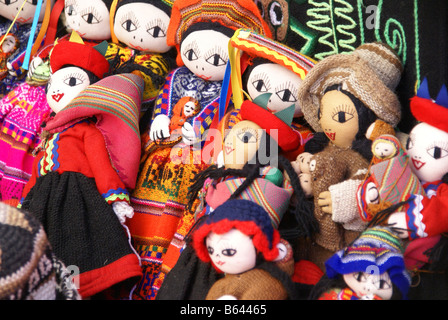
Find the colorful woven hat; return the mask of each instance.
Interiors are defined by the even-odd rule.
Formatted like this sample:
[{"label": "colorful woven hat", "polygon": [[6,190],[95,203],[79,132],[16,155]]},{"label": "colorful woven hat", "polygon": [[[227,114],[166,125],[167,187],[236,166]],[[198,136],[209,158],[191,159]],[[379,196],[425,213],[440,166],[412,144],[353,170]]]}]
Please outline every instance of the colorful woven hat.
[{"label": "colorful woven hat", "polygon": [[193,245],[199,258],[205,262],[210,262],[209,254],[205,244],[206,237],[212,232],[219,234],[224,234],[234,228],[251,237],[256,250],[261,253],[267,261],[272,261],[278,257],[278,250],[277,245],[280,241],[280,236],[278,230],[273,227],[271,220],[268,214],[261,206],[250,200],[238,199],[233,200],[228,200],[218,207],[209,215],[205,219],[193,232]]},{"label": "colorful woven hat", "polygon": [[103,135],[114,167],[125,185],[132,190],[135,186],[141,154],[139,124],[139,115],[144,87],[143,79],[135,74],[120,74],[107,77],[86,88],[52,119],[47,122],[45,129],[50,132],[56,132],[70,123],[88,117],[97,117],[96,125]]},{"label": "colorful woven hat", "polygon": [[395,127],[401,119],[401,105],[394,91],[400,80],[403,68],[400,60],[395,52],[386,44],[375,42],[361,45],[351,53],[337,54],[327,57],[317,63],[310,71],[303,82],[299,90],[299,100],[305,119],[316,132],[323,131],[319,124],[318,113],[321,98],[329,87],[336,84],[343,84],[344,89],[352,94],[376,114],[378,118]]},{"label": "colorful woven hat", "polygon": [[386,227],[373,227],[367,229],[349,246],[337,252],[327,260],[325,264],[327,276],[330,278],[336,278],[340,275],[358,272],[362,272],[369,273],[369,269],[377,271],[381,274],[388,272],[391,280],[398,288],[401,292],[404,299],[409,290],[411,280],[404,263],[404,249],[398,236],[390,229]]},{"label": "colorful woven hat", "polygon": [[433,100],[430,95],[428,85],[428,80],[425,78],[420,85],[416,95],[411,98],[410,109],[414,117],[419,121],[424,122],[448,133],[448,92],[446,86],[443,85],[438,94],[437,98]]},{"label": "colorful woven hat", "polygon": [[167,32],[167,41],[168,45],[176,47],[179,53],[177,59],[178,65],[182,65],[179,48],[184,32],[193,25],[199,22],[213,22],[218,23],[227,28],[234,30],[242,28],[251,29],[260,34],[272,37],[269,27],[262,17],[254,1],[250,0],[176,0],[173,5],[170,22]]},{"label": "colorful woven hat", "polygon": [[0,202],[0,300],[36,300],[81,299],[75,288],[67,290],[60,276],[57,259],[54,256],[46,234],[43,228],[34,216],[27,212]]},{"label": "colorful woven hat", "polygon": [[65,41],[55,44],[50,56],[50,64],[51,72],[54,73],[64,66],[67,65],[73,65],[89,71],[96,75],[98,78],[102,78],[109,69],[109,64],[104,55],[107,49],[107,40],[95,46],[85,44],[77,32],[73,31],[69,41]]}]

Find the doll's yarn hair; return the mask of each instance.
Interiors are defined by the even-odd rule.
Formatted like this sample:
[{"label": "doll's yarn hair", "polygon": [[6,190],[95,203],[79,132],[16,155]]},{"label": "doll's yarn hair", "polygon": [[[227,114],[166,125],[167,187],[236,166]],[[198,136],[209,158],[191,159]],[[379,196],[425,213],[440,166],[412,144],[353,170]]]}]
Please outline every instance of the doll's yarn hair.
[{"label": "doll's yarn hair", "polygon": [[187,36],[196,31],[207,30],[211,30],[219,32],[225,35],[230,38],[232,37],[235,32],[235,30],[229,27],[224,26],[220,23],[211,21],[205,21],[201,22],[198,22],[192,25],[182,33],[181,39],[180,43],[183,44],[182,43]]},{"label": "doll's yarn hair", "polygon": [[[325,93],[336,90],[340,91],[350,98],[352,102],[353,102],[358,114],[358,123],[359,129],[352,144],[352,149],[358,152],[366,159],[370,162],[373,155],[371,149],[372,141],[367,138],[365,134],[369,126],[378,118],[373,111],[366,107],[362,101],[357,98],[351,93],[343,89],[342,88],[342,84],[337,84],[331,86],[326,89]],[[323,132],[316,132],[313,138],[308,141],[305,146],[305,151],[309,152],[313,154],[322,150],[330,142]],[[320,120],[320,109],[319,107],[317,116]]]}]

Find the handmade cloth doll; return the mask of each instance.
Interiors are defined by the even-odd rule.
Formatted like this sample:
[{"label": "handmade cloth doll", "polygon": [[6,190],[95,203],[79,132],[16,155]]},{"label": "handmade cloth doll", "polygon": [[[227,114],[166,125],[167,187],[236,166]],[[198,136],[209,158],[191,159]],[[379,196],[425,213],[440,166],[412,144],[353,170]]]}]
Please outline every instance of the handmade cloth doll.
[{"label": "handmade cloth doll", "polygon": [[[29,46],[29,38],[33,36],[31,44],[33,45],[35,41],[39,42],[35,45],[39,48],[42,34],[44,33],[40,33],[44,20],[49,14],[54,1],[52,0],[43,0],[40,9],[40,13],[37,19],[36,28],[33,30],[33,21],[37,8],[37,1],[30,1],[24,0],[20,1],[0,1],[0,17],[6,18],[0,25],[0,37],[8,33],[13,34],[16,38],[18,48],[12,54],[0,56],[2,59],[6,59],[6,64],[8,71],[7,75],[2,80],[0,87],[0,97],[11,91],[15,86],[24,81],[26,72],[22,68],[26,54],[27,49]],[[0,65],[4,65],[5,61],[1,60]],[[42,32],[45,32],[45,28],[43,28]]]},{"label": "handmade cloth doll", "polygon": [[[146,146],[153,146],[152,142],[158,143],[159,147],[155,150],[144,148],[140,172],[136,187],[131,196],[131,201],[135,211],[134,216],[128,223],[137,250],[142,257],[152,257],[143,262],[144,277],[132,295],[136,299],[151,299],[155,297],[165,275],[176,262],[186,234],[194,222],[193,213],[185,213],[185,206],[188,201],[187,194],[196,173],[205,169],[209,164],[202,160],[201,152],[207,130],[211,125],[218,109],[221,90],[228,58],[228,41],[236,30],[243,27],[255,29],[264,35],[266,26],[253,2],[245,0],[218,1],[214,0],[200,1],[202,0],[188,1],[181,0],[174,3],[167,32],[167,44],[176,48],[178,67],[168,74],[166,80],[155,101],[154,114],[148,131],[143,134],[142,143]],[[174,107],[180,99],[187,96],[192,97],[197,100],[201,107],[200,111],[182,125],[182,141],[172,146],[169,129]]]},{"label": "handmade cloth doll", "polygon": [[[127,217],[132,217],[133,211],[129,203],[129,193],[135,186],[140,156],[140,136],[138,128],[138,117],[143,89],[143,81],[139,76],[132,74],[115,75],[106,77],[89,86],[78,94],[65,106],[58,105],[70,92],[57,91],[66,83],[75,84],[87,77],[87,73],[81,69],[62,68],[53,58],[59,46],[71,44],[69,41],[55,46],[50,60],[54,73],[48,86],[47,95],[50,102],[53,96],[58,98],[49,105],[56,114],[45,121],[42,144],[33,166],[32,175],[24,190],[20,208],[30,211],[41,221],[57,256],[67,265],[76,265],[79,269],[79,292],[83,298],[94,296],[113,286],[124,284],[132,285],[141,275],[139,258],[132,247],[127,229],[124,223]],[[85,62],[95,72],[108,64],[103,55],[92,48]],[[53,77],[59,73],[64,81],[55,82]],[[77,52],[76,47],[72,48],[71,52]],[[73,79],[66,77],[73,74]]]},{"label": "handmade cloth doll", "polygon": [[[174,56],[174,50],[172,46],[167,44],[167,30],[170,20],[172,4],[173,0],[125,0],[123,1],[114,1],[116,8],[113,8],[111,14],[113,25],[111,25],[112,41],[110,42],[106,58],[111,62],[113,73],[131,72],[137,70],[141,72],[145,82],[145,88],[143,99],[142,113],[148,112],[147,118],[152,117],[152,105],[168,73],[175,67]],[[142,127],[146,127],[149,123],[145,123]]]},{"label": "handmade cloth doll", "polygon": [[[365,221],[371,221],[373,217],[379,212],[386,209],[407,199],[409,195],[414,194],[424,195],[425,193],[421,184],[418,178],[412,171],[409,161],[409,157],[404,151],[398,139],[394,136],[386,134],[378,136],[372,143],[372,153],[375,155],[372,161],[374,164],[370,166],[369,171],[363,182],[359,185],[358,192],[358,205],[361,218]],[[394,209],[399,211],[399,208]]]},{"label": "handmade cloth doll", "polygon": [[1,255],[0,266],[1,270],[0,279],[1,284],[0,291],[0,300],[77,300],[81,298],[75,286],[69,277],[69,272],[67,268],[55,255],[43,227],[32,214],[0,202],[0,249]]},{"label": "handmade cloth doll", "polygon": [[0,80],[2,80],[8,75],[8,71],[7,62],[8,58],[17,51],[17,50],[19,46],[19,40],[14,34],[8,33],[3,35],[0,38],[1,47],[0,48]]},{"label": "handmade cloth doll", "polygon": [[231,70],[231,84],[235,109],[239,109],[245,97],[243,93],[244,91],[249,101],[267,93],[272,93],[263,110],[258,111],[263,113],[264,117],[268,117],[267,113],[277,113],[294,105],[293,120],[290,124],[297,136],[283,151],[285,155],[292,160],[299,154],[304,151],[305,144],[312,136],[310,127],[303,120],[303,114],[298,99],[298,90],[304,78],[314,65],[316,61],[282,44],[251,30],[240,29],[236,31],[229,43]]},{"label": "handmade cloth doll", "polygon": [[[108,43],[89,48],[74,31],[67,44],[60,43],[52,55],[53,59],[52,64],[54,73],[52,77],[53,87],[63,90],[47,96],[45,92],[54,88],[47,89],[43,86],[34,86],[24,82],[20,83],[0,101],[0,117],[1,121],[0,144],[0,170],[1,174],[0,185],[0,200],[16,207],[21,198],[23,189],[31,175],[34,158],[33,151],[41,141],[40,135],[42,130],[41,124],[51,113],[51,105],[59,104],[64,107],[82,90],[94,81],[103,77],[104,73],[108,71],[108,64],[103,55]],[[104,57],[98,60],[96,66],[90,64],[89,56],[94,49],[94,56],[101,55]],[[69,71],[61,73],[55,73],[65,65],[69,66]],[[89,72],[93,77],[86,77],[84,72]],[[71,51],[74,47],[77,51],[76,55]]]},{"label": "handmade cloth doll", "polygon": [[410,167],[412,171],[418,178],[423,186],[425,194],[409,194],[401,208],[377,221],[386,222],[401,232],[399,236],[409,241],[405,255],[410,261],[408,267],[413,273],[418,283],[413,289],[411,295],[415,299],[447,299],[447,274],[446,255],[447,241],[444,233],[448,230],[445,215],[448,163],[447,152],[448,132],[447,121],[448,93],[444,85],[435,99],[431,98],[428,88],[428,82],[425,78],[419,88],[416,95],[411,99],[410,106],[413,116],[419,121],[410,132],[406,148],[410,161]]},{"label": "handmade cloth doll", "polygon": [[404,248],[401,240],[394,231],[386,227],[373,227],[365,229],[355,241],[332,256],[325,263],[326,273],[313,289],[309,299],[328,300],[407,300],[411,283],[411,279],[404,262]]},{"label": "handmade cloth doll", "polygon": [[[365,226],[358,213],[356,197],[357,189],[365,175],[372,157],[371,148],[372,141],[366,137],[366,131],[376,120],[381,119],[393,127],[399,122],[401,114],[400,104],[394,90],[400,79],[402,68],[401,63],[394,51],[382,43],[365,43],[351,53],[330,56],[317,63],[308,73],[299,89],[299,101],[305,119],[316,133],[305,145],[305,151],[313,154],[316,161],[314,173],[317,180],[313,180],[314,207],[315,215],[320,222],[320,232],[316,235],[320,240],[316,246],[304,245],[309,249],[310,260],[321,266],[326,259],[336,251],[352,241]],[[335,169],[341,166],[345,169]]]},{"label": "handmade cloth doll", "polygon": [[[56,41],[58,42],[67,41],[74,31],[79,34],[85,44],[96,45],[104,41],[109,41],[111,37],[111,33],[109,19],[112,0],[94,0],[90,1],[74,0],[57,0],[53,6],[46,34],[45,40],[42,46],[31,58],[29,69],[27,73],[26,80],[30,85],[45,85],[50,75],[49,66],[49,55]],[[62,35],[58,27],[58,21],[63,20],[65,24],[65,31]]]},{"label": "handmade cloth doll", "polygon": [[206,300],[226,299],[239,300],[279,300],[294,299],[295,295],[294,291],[287,288],[293,288],[291,279],[292,273],[288,273],[272,263],[281,256],[279,251],[280,237],[278,231],[274,228],[266,211],[253,201],[239,199],[226,201],[196,227],[193,233],[193,244],[198,256],[202,261],[210,263],[221,272],[225,274],[224,277],[215,282],[206,296]]}]

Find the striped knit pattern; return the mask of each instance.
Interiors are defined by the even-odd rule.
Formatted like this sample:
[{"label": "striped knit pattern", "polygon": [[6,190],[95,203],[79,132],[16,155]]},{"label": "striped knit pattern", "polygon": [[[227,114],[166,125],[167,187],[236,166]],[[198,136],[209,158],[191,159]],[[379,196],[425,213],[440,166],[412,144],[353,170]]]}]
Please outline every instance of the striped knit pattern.
[{"label": "striped knit pattern", "polygon": [[317,63],[312,59],[290,48],[279,42],[273,40],[263,35],[255,33],[253,30],[245,29],[241,29],[236,31],[234,36],[230,39],[230,45],[243,51],[246,52],[252,56],[265,58],[276,63],[284,66],[299,76],[303,80],[309,70]]},{"label": "striped knit pattern", "polygon": [[[180,43],[182,35],[189,27],[198,22],[205,21],[219,21],[222,25],[235,30],[241,28],[250,28],[259,33],[264,34],[264,29],[261,23],[260,16],[255,13],[259,10],[254,5],[253,8],[249,7],[249,0],[246,6],[240,3],[244,1],[218,0],[203,0],[201,1],[196,1],[190,5],[180,8],[181,22],[177,28],[175,40],[178,45]],[[176,7],[176,2],[173,6]]]}]

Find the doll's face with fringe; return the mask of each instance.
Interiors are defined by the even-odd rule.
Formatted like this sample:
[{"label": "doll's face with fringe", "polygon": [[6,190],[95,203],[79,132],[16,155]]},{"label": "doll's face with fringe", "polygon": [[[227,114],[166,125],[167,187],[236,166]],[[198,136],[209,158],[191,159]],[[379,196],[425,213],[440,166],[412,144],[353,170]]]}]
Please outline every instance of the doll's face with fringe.
[{"label": "doll's face with fringe", "polygon": [[70,29],[76,31],[82,38],[92,40],[108,40],[111,36],[109,19],[110,15],[109,11],[105,3],[101,0],[66,0],[65,3],[64,12],[67,24]]},{"label": "doll's face with fringe", "polygon": [[[14,20],[20,10],[20,13],[17,18],[16,22],[20,24],[31,24],[33,20],[37,7],[38,0],[27,0],[21,11],[20,9],[24,0],[11,0],[7,1],[3,0],[0,3],[0,15],[6,18],[11,21]],[[39,21],[42,21],[45,14],[46,1],[51,1],[52,5],[55,0],[43,0],[41,11],[40,9]]]},{"label": "doll's face with fringe", "polygon": [[247,86],[248,93],[252,100],[264,93],[272,93],[267,105],[268,110],[274,113],[282,110],[293,105],[295,106],[294,116],[298,117],[303,115],[298,100],[298,93],[300,85],[302,82],[301,78],[296,74],[282,65],[271,63],[262,63],[253,69],[248,77]]},{"label": "doll's face with fringe", "polygon": [[392,296],[393,290],[392,282],[387,272],[379,275],[362,272],[353,272],[355,273],[344,274],[343,278],[348,287],[354,291],[359,298],[365,298],[370,299],[375,297],[375,296],[380,298],[383,300],[390,300]]},{"label": "doll's face with fringe", "polygon": [[206,246],[213,264],[223,272],[230,274],[239,274],[245,272],[254,268],[256,263],[256,250],[250,237],[236,229],[232,229],[228,232],[223,234],[219,234],[212,232],[206,237]]},{"label": "doll's face with fringe", "polygon": [[341,91],[333,90],[324,94],[321,100],[320,113],[320,125],[323,131],[333,144],[339,147],[344,148],[350,147],[355,139],[359,129],[358,120],[358,114],[355,106],[351,99]]},{"label": "doll's face with fringe", "polygon": [[91,83],[87,74],[83,69],[76,67],[65,67],[52,74],[47,85],[47,91],[46,95],[47,101],[51,109],[56,113],[60,111],[82,91]]},{"label": "doll's face with fringe", "polygon": [[117,9],[114,20],[114,32],[118,40],[129,47],[140,51],[149,52],[166,53],[172,48],[167,45],[167,40],[166,36],[170,18],[164,11],[151,4],[139,2],[135,3],[128,3],[121,6]]},{"label": "doll's face with fringe", "polygon": [[448,133],[432,126],[426,123],[419,123],[410,132],[406,146],[408,156],[410,157],[410,163],[412,172],[423,182],[434,182],[440,180],[448,171]]},{"label": "doll's face with fringe", "polygon": [[219,81],[223,80],[228,59],[228,43],[230,39],[229,37],[220,32],[212,30],[198,30],[187,35],[181,44],[181,55],[184,65],[197,76],[205,80],[214,81]]}]

